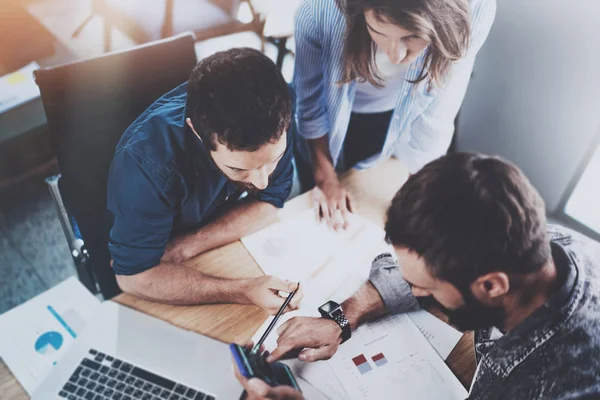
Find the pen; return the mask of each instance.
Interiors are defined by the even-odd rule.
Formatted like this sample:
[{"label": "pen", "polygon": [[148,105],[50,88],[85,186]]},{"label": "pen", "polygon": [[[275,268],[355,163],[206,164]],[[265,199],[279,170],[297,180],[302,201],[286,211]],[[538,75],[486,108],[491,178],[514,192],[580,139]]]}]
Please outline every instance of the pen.
[{"label": "pen", "polygon": [[293,297],[299,289],[301,283],[298,283],[296,289],[291,293],[289,295],[284,302],[271,322],[263,334],[260,339],[254,346],[251,351],[252,355],[257,353],[271,331],[275,325],[285,309],[289,304]]}]

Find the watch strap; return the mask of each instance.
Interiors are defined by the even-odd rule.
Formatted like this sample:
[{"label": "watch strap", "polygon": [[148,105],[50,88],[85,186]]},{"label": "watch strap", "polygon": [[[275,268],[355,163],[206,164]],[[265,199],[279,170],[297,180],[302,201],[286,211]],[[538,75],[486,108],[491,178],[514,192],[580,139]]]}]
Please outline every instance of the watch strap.
[{"label": "watch strap", "polygon": [[349,321],[343,313],[341,309],[337,309],[333,314],[328,317],[336,322],[340,327],[342,331],[342,343],[348,340],[351,336],[351,327]]}]

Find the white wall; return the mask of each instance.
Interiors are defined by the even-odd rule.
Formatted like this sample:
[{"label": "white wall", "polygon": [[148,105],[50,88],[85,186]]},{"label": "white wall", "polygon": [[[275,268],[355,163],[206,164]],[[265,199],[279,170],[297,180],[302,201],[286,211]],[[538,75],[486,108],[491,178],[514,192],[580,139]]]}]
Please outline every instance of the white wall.
[{"label": "white wall", "polygon": [[600,0],[498,0],[498,9],[495,22],[489,37],[477,58],[472,79],[461,112],[456,149],[463,151],[477,151],[500,155],[513,161],[522,168],[544,198],[549,211],[555,211],[562,196],[600,127]]}]

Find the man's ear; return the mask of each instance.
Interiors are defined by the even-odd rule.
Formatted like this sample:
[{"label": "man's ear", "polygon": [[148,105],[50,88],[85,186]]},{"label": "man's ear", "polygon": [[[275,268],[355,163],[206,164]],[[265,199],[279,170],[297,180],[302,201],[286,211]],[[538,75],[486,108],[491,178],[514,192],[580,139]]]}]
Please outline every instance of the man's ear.
[{"label": "man's ear", "polygon": [[510,281],[508,275],[503,272],[494,272],[478,277],[470,286],[471,290],[476,299],[485,304],[490,305],[497,305],[503,296],[508,293],[510,286]]},{"label": "man's ear", "polygon": [[190,118],[189,117],[185,120],[187,124],[190,127],[193,132],[198,138],[198,139],[202,141],[202,138],[198,134],[195,129],[192,123]]}]

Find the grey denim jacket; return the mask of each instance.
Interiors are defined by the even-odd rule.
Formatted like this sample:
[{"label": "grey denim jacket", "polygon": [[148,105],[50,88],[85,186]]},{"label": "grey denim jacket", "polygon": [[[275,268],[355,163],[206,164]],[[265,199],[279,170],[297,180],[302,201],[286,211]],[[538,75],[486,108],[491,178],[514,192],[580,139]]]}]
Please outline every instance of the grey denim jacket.
[{"label": "grey denim jacket", "polygon": [[[512,330],[496,340],[491,340],[491,328],[475,332],[475,352],[479,367],[468,399],[513,400],[558,399],[600,399],[600,244],[559,226],[549,226],[553,259],[565,278],[563,285],[548,301]],[[389,312],[396,313],[408,312],[420,308],[409,286],[403,279],[398,267],[391,257],[378,257],[373,263],[369,279],[379,292]]]}]

